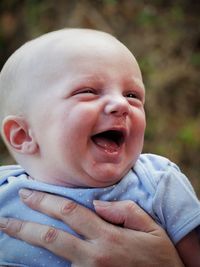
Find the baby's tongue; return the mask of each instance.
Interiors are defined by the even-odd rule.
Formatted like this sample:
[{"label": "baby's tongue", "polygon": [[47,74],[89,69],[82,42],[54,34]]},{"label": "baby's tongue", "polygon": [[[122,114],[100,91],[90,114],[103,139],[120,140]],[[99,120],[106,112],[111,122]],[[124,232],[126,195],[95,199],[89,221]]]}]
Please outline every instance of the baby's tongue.
[{"label": "baby's tongue", "polygon": [[101,136],[94,136],[92,139],[95,144],[100,147],[110,152],[114,152],[118,150],[119,148],[119,147],[116,142],[111,139],[109,139],[105,137]]}]

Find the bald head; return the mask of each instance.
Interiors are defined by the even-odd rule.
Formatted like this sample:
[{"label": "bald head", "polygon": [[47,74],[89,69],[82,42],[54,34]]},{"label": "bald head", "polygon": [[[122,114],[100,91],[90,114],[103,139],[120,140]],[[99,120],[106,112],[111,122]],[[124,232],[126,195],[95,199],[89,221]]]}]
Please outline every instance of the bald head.
[{"label": "bald head", "polygon": [[112,53],[116,49],[112,49],[117,46],[121,47],[135,60],[133,56],[127,48],[113,36],[107,33],[99,31],[86,29],[63,29],[43,35],[40,37],[28,42],[18,49],[8,60],[4,66],[0,74],[0,97],[1,101],[0,110],[0,124],[6,116],[11,115],[28,116],[30,106],[38,97],[43,89],[47,88],[50,83],[52,85],[59,82],[59,77],[66,68],[67,61],[68,62],[76,61],[75,67],[79,64],[80,58],[87,63],[87,57],[88,51],[96,56],[97,58],[99,50],[99,60],[101,60],[101,55],[104,50],[108,51],[108,47]]},{"label": "bald head", "polygon": [[[83,29],[64,29],[43,35],[40,37],[28,42],[18,49],[8,60],[4,66],[0,74],[0,97],[1,101],[0,110],[0,121],[1,123],[4,117],[10,114],[17,114],[22,115],[26,114],[28,106],[34,98],[35,94],[38,94],[38,88],[45,87],[45,80],[47,76],[53,81],[59,76],[59,72],[62,67],[60,60],[60,53],[62,58],[67,60],[71,57],[72,50],[79,49],[81,44],[82,47],[89,44],[91,48],[95,46],[96,38],[103,49],[107,44],[108,40],[122,45],[119,41],[109,34],[95,30]],[[49,66],[47,74],[47,69],[43,66]],[[83,49],[80,53],[84,56]],[[65,53],[62,53],[64,49]]]}]

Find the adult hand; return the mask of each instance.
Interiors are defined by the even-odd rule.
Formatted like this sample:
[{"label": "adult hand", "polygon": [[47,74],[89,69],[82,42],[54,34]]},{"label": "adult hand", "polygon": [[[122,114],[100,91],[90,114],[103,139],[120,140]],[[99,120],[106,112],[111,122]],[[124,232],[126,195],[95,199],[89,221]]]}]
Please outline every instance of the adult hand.
[{"label": "adult hand", "polygon": [[[78,233],[84,237],[84,241],[65,232],[52,227],[31,222],[24,222],[14,219],[8,219],[4,227],[0,229],[16,238],[21,239],[34,245],[43,247],[51,251],[55,254],[71,261],[73,267],[100,267],[104,266],[115,267],[122,266],[131,267],[135,266],[140,267],[154,267],[158,266],[167,267],[178,267],[183,266],[174,247],[165,233],[145,212],[134,203],[130,201],[116,202],[104,202],[94,201],[96,211],[105,221],[91,211],[81,206],[70,200],[45,193],[33,191],[21,190],[20,193],[23,201],[31,208],[63,221]],[[113,225],[113,223],[122,225],[120,226]]]}]

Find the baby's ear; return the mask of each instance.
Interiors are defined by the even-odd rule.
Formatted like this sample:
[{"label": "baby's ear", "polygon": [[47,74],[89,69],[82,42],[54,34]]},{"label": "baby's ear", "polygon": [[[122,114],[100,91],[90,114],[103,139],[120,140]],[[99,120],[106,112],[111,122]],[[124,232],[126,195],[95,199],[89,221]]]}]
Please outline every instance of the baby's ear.
[{"label": "baby's ear", "polygon": [[2,128],[3,136],[7,144],[10,149],[15,151],[16,152],[24,154],[33,154],[37,152],[38,151],[38,147],[37,143],[35,139],[32,135],[31,131],[28,126],[25,119],[21,117],[17,116],[11,116],[11,115],[6,117],[3,121]]}]

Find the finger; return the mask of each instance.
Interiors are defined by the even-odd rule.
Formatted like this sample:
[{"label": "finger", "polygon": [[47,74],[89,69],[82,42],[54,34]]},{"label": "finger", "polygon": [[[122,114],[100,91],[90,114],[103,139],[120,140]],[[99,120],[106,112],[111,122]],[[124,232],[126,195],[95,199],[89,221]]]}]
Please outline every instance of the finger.
[{"label": "finger", "polygon": [[68,225],[79,234],[85,237],[85,239],[94,239],[100,236],[100,230],[105,222],[94,213],[86,208],[72,201],[65,198],[49,194],[43,192],[27,190],[28,189],[24,189],[19,192],[22,200],[26,204],[33,209],[40,211],[41,213],[45,213],[52,217],[56,218],[63,221],[64,223]]},{"label": "finger", "polygon": [[95,200],[94,203],[95,209],[98,215],[99,215],[104,219],[112,223],[117,224],[123,224],[124,227],[127,228],[148,233],[148,232],[152,232],[156,230],[160,230],[160,228],[148,214],[134,202],[129,200],[116,202],[109,202],[99,201]]},{"label": "finger", "polygon": [[[78,260],[81,256],[86,254],[85,249],[87,246],[87,242],[77,238],[65,232],[46,225],[39,224],[31,222],[21,221],[15,219],[7,218],[0,218],[0,230],[11,236],[25,241],[33,245],[42,247],[47,249],[59,256],[72,262]],[[34,229],[34,231],[31,230]]]}]

